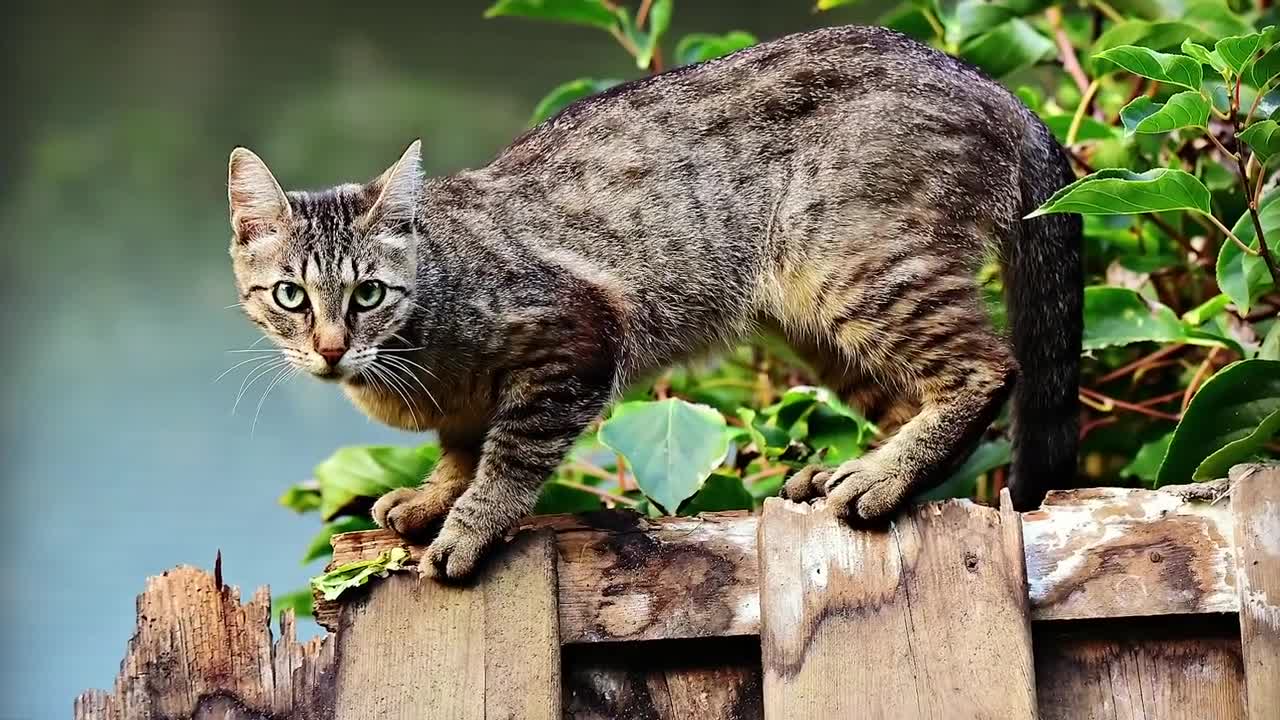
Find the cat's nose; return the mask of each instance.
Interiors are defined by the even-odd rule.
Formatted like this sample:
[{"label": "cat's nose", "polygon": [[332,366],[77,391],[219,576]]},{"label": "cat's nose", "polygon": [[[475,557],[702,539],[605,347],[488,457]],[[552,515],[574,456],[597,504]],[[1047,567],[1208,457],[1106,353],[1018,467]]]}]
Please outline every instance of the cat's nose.
[{"label": "cat's nose", "polygon": [[335,347],[317,347],[316,350],[325,360],[330,367],[336,366],[346,352],[346,347],[339,346]]}]

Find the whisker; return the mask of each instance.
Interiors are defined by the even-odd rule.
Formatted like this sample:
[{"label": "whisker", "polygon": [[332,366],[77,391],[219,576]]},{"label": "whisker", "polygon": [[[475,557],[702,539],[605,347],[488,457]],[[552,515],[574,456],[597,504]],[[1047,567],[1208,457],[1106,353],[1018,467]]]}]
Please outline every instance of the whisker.
[{"label": "whisker", "polygon": [[395,360],[401,363],[406,363],[410,366],[421,370],[434,379],[439,380],[439,377],[434,372],[420,364],[407,358],[395,356],[396,357],[388,357],[387,360]]},{"label": "whisker", "polygon": [[236,349],[226,350],[225,352],[230,354],[245,353],[262,353],[285,354],[287,350],[276,348],[248,348],[244,349]]},{"label": "whisker", "polygon": [[255,347],[260,343],[267,339],[267,336],[263,335],[254,341],[249,347],[251,349]]},{"label": "whisker", "polygon": [[367,367],[374,372],[375,376],[384,380],[384,386],[396,393],[402,399],[409,410],[415,426],[421,428],[421,424],[416,416],[415,408],[413,404],[405,393],[400,390],[395,378],[389,372],[386,368],[378,367],[374,362]]},{"label": "whisker", "polygon": [[423,350],[428,348],[425,346],[419,346],[421,347],[401,348],[377,348],[377,352],[382,353],[403,353]]},{"label": "whisker", "polygon": [[251,439],[254,435],[262,407],[263,407],[267,398],[273,389],[285,379],[292,376],[295,368],[290,367],[286,367],[276,375],[263,393],[258,403],[251,428]]},{"label": "whisker", "polygon": [[232,309],[240,307],[243,307],[244,303],[242,302],[238,302],[224,307],[224,309]]},{"label": "whisker", "polygon": [[246,393],[257,381],[274,370],[278,369],[287,364],[289,360],[282,358],[274,358],[264,365],[254,369],[254,371],[246,375],[238,392],[231,412],[234,416],[239,404]]},{"label": "whisker", "polygon": [[215,384],[236,369],[246,364],[256,362],[262,363],[270,360],[270,357],[253,357],[237,363],[224,371],[214,379],[213,383]]},{"label": "whisker", "polygon": [[422,381],[410,368],[400,363],[408,362],[403,358],[392,356],[382,358],[387,362],[393,364],[389,367],[397,367],[405,371],[407,375],[416,381],[426,395],[441,414],[444,414],[442,407]]}]

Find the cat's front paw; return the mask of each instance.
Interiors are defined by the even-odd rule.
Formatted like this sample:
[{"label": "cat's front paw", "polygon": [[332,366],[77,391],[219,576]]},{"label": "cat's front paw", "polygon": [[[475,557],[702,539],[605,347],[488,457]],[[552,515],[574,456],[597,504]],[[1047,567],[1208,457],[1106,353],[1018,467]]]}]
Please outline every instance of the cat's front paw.
[{"label": "cat's front paw", "polygon": [[453,501],[452,497],[446,497],[430,484],[418,489],[400,488],[385,494],[376,501],[371,512],[372,520],[381,527],[391,530],[408,539],[424,540],[429,537],[449,510]]},{"label": "cat's front paw", "polygon": [[829,505],[841,516],[849,520],[872,520],[888,515],[903,505],[912,493],[912,482],[902,474],[860,458],[845,462],[829,475],[822,489],[828,500]]},{"label": "cat's front paw", "polygon": [[488,549],[499,537],[471,528],[451,516],[445,522],[438,536],[428,548],[419,564],[419,571],[423,576],[441,580],[457,581],[468,577],[473,574]]},{"label": "cat's front paw", "polygon": [[780,496],[788,500],[796,502],[808,502],[826,494],[824,487],[831,474],[832,468],[818,465],[810,465],[798,471],[788,478],[783,487]]}]

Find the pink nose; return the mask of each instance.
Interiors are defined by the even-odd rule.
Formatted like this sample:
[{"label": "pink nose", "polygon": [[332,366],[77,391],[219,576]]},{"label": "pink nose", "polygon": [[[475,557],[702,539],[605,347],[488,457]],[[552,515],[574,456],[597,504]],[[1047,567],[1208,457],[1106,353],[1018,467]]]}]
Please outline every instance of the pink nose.
[{"label": "pink nose", "polygon": [[326,348],[317,348],[317,352],[325,359],[329,366],[336,366],[345,353],[346,349],[345,347]]}]

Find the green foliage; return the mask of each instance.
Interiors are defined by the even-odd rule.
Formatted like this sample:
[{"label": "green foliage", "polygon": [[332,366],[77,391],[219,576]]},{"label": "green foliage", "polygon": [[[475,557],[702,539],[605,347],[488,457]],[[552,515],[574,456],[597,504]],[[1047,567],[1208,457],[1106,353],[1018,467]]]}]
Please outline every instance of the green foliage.
[{"label": "green foliage", "polygon": [[712,408],[672,398],[656,402],[632,402],[619,405],[600,429],[600,441],[624,457],[644,494],[661,508],[673,511],[686,499],[694,495],[708,476],[722,463],[728,453],[730,442],[724,417]]},{"label": "green foliage", "polygon": [[[1016,93],[1064,145],[1082,176],[1028,215],[1084,214],[1085,254],[1081,483],[1153,485],[1222,476],[1230,464],[1253,457],[1276,457],[1280,448],[1280,295],[1268,261],[1280,237],[1280,196],[1270,168],[1280,151],[1280,34],[1263,23],[1270,15],[1243,2],[1136,0],[1061,5],[1042,0],[904,0],[883,22],[972,63],[996,78],[1019,77]],[[870,451],[886,439],[874,423],[820,387],[804,364],[776,339],[762,337],[707,365],[678,367],[628,391],[620,404],[586,433],[543,490],[536,512],[551,513],[626,507],[651,514],[750,509],[777,492],[789,472],[812,463],[834,465]],[[670,37],[674,1],[497,0],[485,15],[555,22],[609,35],[641,75],[720,57],[756,43],[756,36],[741,30]],[[366,527],[369,504],[387,490],[421,483],[439,458],[436,445],[413,448],[343,448],[315,469],[315,480],[290,488],[279,501],[296,512],[317,512],[326,524],[306,552],[307,562],[325,556],[331,533]],[[992,503],[1005,478],[1011,447],[1003,419],[927,498],[970,497]],[[595,79],[598,68],[581,68],[583,76],[552,89],[533,111],[532,124],[543,122],[574,101],[612,87],[623,79]],[[330,593],[361,583],[398,562],[389,557],[366,566],[342,568],[317,580]],[[1002,320],[999,274],[988,267],[979,277],[998,325]],[[819,12],[850,4],[854,0],[816,0]],[[725,27],[738,27],[752,17],[724,17]]]},{"label": "green foliage", "polygon": [[311,580],[311,587],[322,594],[326,600],[334,600],[348,590],[363,586],[376,577],[386,577],[389,573],[405,569],[405,562],[409,557],[406,550],[397,547],[383,552],[376,559],[356,561],[341,565]]},{"label": "green foliage", "polygon": [[1266,442],[1280,431],[1280,361],[1254,359],[1236,362],[1224,368],[1207,381],[1199,390],[1176,428],[1159,470],[1158,480],[1161,485],[1223,477],[1231,465],[1250,459],[1262,450]]}]

